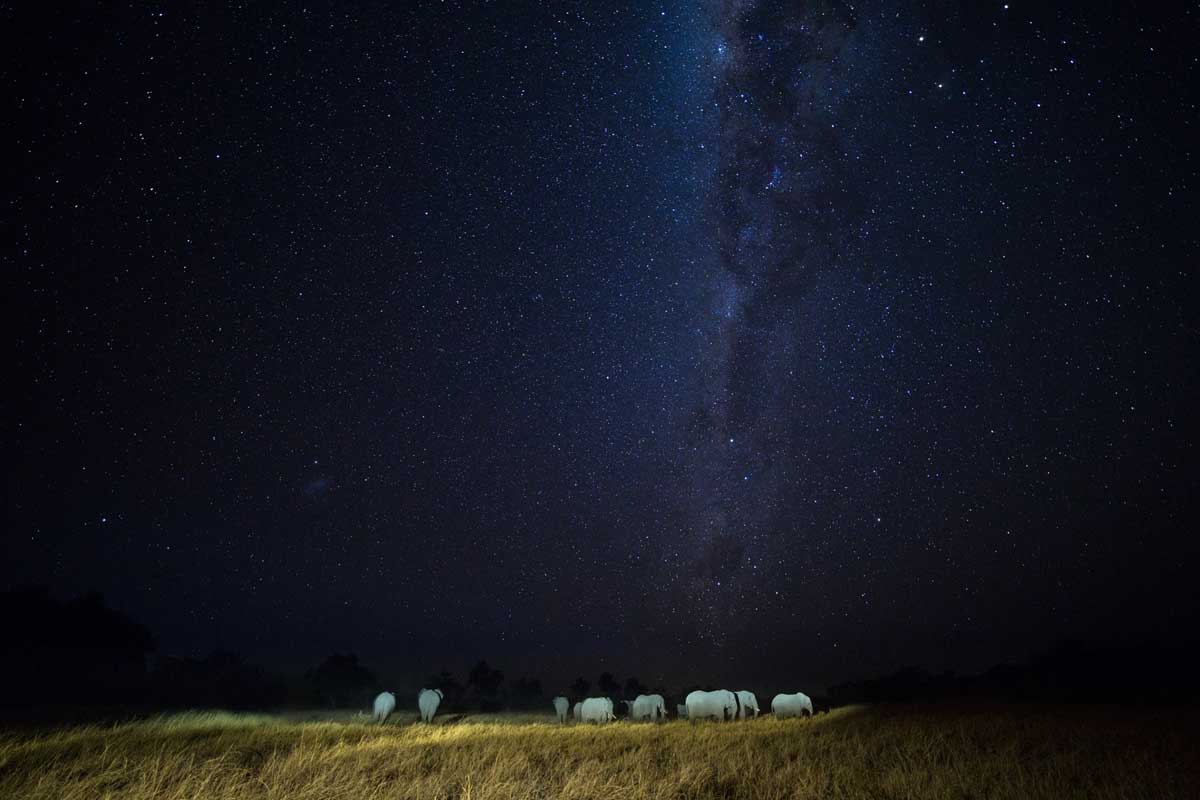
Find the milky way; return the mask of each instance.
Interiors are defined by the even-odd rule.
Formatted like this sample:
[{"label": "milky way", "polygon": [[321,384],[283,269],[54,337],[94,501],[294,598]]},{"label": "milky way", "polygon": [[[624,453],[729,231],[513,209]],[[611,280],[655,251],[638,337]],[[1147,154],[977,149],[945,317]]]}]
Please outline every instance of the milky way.
[{"label": "milky way", "polygon": [[776,676],[819,684],[912,664],[964,670],[1017,659],[1060,638],[1167,637],[1195,606],[1197,461],[1195,108],[1180,87],[1195,85],[1194,11],[1088,5],[777,2],[693,4],[390,4],[365,10],[256,5],[221,14],[127,6],[25,8],[13,16],[11,161],[18,172],[7,226],[16,329],[4,584],[42,583],[63,596],[91,587],[154,631],[166,653],[200,653],[222,645],[254,659],[306,669],[330,651],[353,651],[388,675],[422,676],[486,657],[509,673],[564,678],[605,669],[670,683]]},{"label": "milky way", "polygon": [[704,588],[700,600],[714,608],[746,610],[728,602],[730,591],[762,593],[762,582],[751,578],[771,574],[772,537],[796,533],[780,515],[799,498],[795,470],[807,446],[795,421],[805,387],[794,379],[804,347],[801,316],[807,312],[803,302],[816,273],[843,268],[839,238],[850,225],[844,178],[837,169],[840,153],[834,108],[841,52],[855,25],[850,10],[821,4],[738,4],[720,10],[713,44],[714,102],[719,109],[718,161],[711,190],[709,210],[717,243],[711,290],[712,316],[702,399],[689,418],[687,431],[694,452],[694,528],[700,553],[696,565]]}]

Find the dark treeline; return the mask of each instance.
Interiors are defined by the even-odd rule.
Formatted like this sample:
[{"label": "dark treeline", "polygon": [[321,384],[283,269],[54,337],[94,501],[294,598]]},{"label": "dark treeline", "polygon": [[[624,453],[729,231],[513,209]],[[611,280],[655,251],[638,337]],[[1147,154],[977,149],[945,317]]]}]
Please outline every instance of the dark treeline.
[{"label": "dark treeline", "polygon": [[[156,640],[144,626],[109,607],[94,593],[61,603],[43,588],[0,592],[0,618],[5,628],[0,663],[0,706],[11,708],[96,707],[159,710],[190,708],[265,709],[294,708],[366,709],[380,690],[396,690],[400,707],[415,707],[416,685],[396,685],[348,652],[331,654],[301,675],[286,677],[247,663],[233,653],[218,650],[202,658],[155,655]],[[1095,648],[1068,641],[1022,665],[1002,665],[977,675],[935,674],[911,667],[878,679],[837,685],[813,698],[818,708],[861,702],[931,702],[973,699],[1026,702],[1193,703],[1200,698],[1192,678],[1200,667],[1196,647]],[[562,693],[574,701],[589,696],[609,696],[622,713],[621,701],[645,693],[663,694],[670,714],[690,690],[717,688],[698,685],[671,689],[645,685],[636,676],[622,680],[605,671],[594,682],[582,676],[563,686],[544,685],[536,676],[508,676],[482,659],[461,678],[446,669],[430,674],[420,685],[443,690],[442,713],[531,709],[547,710],[549,697]],[[756,691],[762,711],[768,713],[773,693],[765,687],[736,686]],[[781,691],[809,690],[805,687],[778,687]]]},{"label": "dark treeline", "polygon": [[1163,645],[1155,643],[1121,647],[1098,647],[1070,639],[1032,657],[1027,665],[1002,664],[979,674],[931,673],[913,666],[876,679],[840,684],[829,688],[828,701],[834,705],[868,702],[934,702],[978,699],[1017,702],[1151,704],[1193,704],[1200,700],[1196,675],[1200,673],[1200,649],[1194,644]]}]

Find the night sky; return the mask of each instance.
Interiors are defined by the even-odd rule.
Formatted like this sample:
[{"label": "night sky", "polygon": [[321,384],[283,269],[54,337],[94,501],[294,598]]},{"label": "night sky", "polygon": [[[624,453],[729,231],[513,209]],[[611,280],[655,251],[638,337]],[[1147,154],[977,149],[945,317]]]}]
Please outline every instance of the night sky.
[{"label": "night sky", "polygon": [[202,655],[219,645],[271,666],[304,667],[339,649],[395,675],[459,669],[478,658],[551,681],[608,670],[652,681],[787,679],[811,687],[912,665],[969,670],[1023,658],[1065,636],[1104,643],[1173,639],[1196,619],[1200,516],[1197,148],[1197,4],[778,2],[720,3],[408,3],[184,8],[177,4],[5,10],[7,186],[3,223],[11,351],[6,409],[6,520],[0,585],[45,585],[64,598],[92,589],[154,631],[161,653]]}]

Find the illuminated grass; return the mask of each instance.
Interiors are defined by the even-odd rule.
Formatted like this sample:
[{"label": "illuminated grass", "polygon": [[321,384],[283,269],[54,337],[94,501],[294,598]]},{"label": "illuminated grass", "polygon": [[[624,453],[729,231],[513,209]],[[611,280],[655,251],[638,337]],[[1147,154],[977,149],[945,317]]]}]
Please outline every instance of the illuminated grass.
[{"label": "illuminated grass", "polygon": [[491,715],[443,725],[389,724],[375,727],[343,714],[343,721],[298,722],[275,716],[189,713],[112,726],[77,727],[40,735],[0,736],[0,797],[27,798],[480,798],[876,798],[1157,798],[1190,796],[1200,778],[1194,758],[1197,727],[1184,711],[887,709],[855,707],[803,720],[761,720],[729,724],[674,722],[664,724],[554,725],[549,715]]}]

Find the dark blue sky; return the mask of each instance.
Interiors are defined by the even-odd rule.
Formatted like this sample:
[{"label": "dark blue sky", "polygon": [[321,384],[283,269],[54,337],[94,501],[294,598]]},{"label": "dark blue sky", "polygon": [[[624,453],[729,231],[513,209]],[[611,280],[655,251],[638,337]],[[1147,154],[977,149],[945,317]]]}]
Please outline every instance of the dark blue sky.
[{"label": "dark blue sky", "polygon": [[48,585],[65,596],[91,587],[156,631],[163,652],[202,654],[218,644],[275,664],[306,665],[336,648],[413,675],[484,656],[508,670],[555,678],[604,669],[670,681],[769,676],[821,684],[910,664],[964,669],[1021,657],[1065,635],[1109,642],[1172,637],[1197,611],[1189,576],[1196,527],[1195,110],[1194,9],[985,4],[763,3],[716,4],[420,4],[224,10],[110,7],[6,16],[23,43],[5,80],[14,99],[9,148],[16,189],[5,224],[16,322],[3,583]]}]

